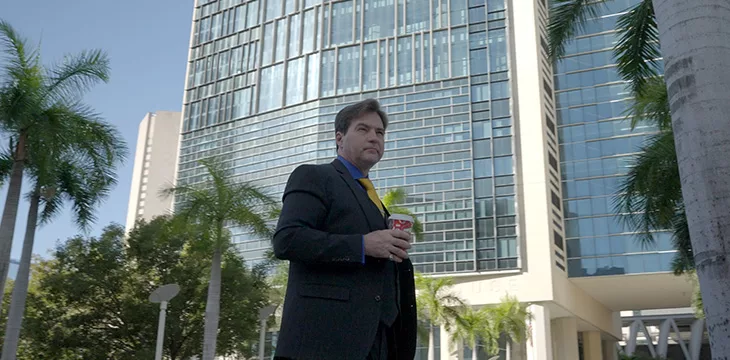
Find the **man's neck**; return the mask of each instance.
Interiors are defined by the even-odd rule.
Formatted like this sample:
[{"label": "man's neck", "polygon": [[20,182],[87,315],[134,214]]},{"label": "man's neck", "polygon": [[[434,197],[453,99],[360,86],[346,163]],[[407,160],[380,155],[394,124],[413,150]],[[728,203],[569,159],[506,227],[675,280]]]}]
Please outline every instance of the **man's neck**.
[{"label": "man's neck", "polygon": [[364,168],[354,161],[350,159],[346,156],[342,154],[339,154],[337,155],[341,157],[357,168],[361,172],[362,176],[367,177],[369,172],[369,168]]}]

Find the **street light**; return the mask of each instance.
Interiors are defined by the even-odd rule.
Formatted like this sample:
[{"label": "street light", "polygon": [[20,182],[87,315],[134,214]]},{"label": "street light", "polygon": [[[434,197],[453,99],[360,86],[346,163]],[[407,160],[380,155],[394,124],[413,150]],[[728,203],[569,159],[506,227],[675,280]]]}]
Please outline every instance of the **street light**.
[{"label": "street light", "polygon": [[264,360],[265,352],[265,341],[266,327],[266,323],[269,317],[273,314],[276,309],[276,305],[269,305],[259,310],[260,330],[259,353],[259,360]]},{"label": "street light", "polygon": [[158,326],[157,343],[156,347],[155,360],[161,360],[162,356],[162,349],[164,337],[164,332],[167,303],[179,293],[180,287],[176,284],[166,284],[153,291],[148,300],[153,303],[160,303],[160,310]]}]

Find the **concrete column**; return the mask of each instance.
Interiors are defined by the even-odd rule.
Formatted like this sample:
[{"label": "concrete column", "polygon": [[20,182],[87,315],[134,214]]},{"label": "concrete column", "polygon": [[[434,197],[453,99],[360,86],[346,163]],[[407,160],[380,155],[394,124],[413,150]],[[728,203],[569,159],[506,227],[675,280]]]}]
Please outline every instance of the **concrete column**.
[{"label": "concrete column", "polygon": [[542,305],[532,304],[528,309],[533,317],[528,323],[529,338],[526,342],[526,360],[553,360],[552,353],[552,345],[551,322],[549,309]]},{"label": "concrete column", "polygon": [[696,319],[691,326],[691,335],[689,349],[691,360],[699,360],[701,351],[703,336],[704,338],[705,323],[705,319]]},{"label": "concrete column", "polygon": [[602,342],[601,335],[600,331],[588,331],[582,333],[583,339],[583,360],[603,360]]},{"label": "concrete column", "polygon": [[442,325],[440,328],[440,359],[445,360],[459,360],[463,359],[463,345],[460,341],[458,344],[453,344],[451,341],[452,333],[449,333]]},{"label": "concrete column", "polygon": [[656,348],[658,357],[663,359],[667,357],[668,349],[668,342],[670,337],[672,321],[671,319],[667,319],[661,322],[660,329],[658,339],[657,350]]},{"label": "concrete column", "polygon": [[616,341],[610,340],[605,340],[604,339],[602,348],[603,356],[603,360],[618,360],[618,351],[619,347]]},{"label": "concrete column", "polygon": [[554,358],[555,360],[579,359],[577,321],[574,317],[557,318],[552,323]]}]

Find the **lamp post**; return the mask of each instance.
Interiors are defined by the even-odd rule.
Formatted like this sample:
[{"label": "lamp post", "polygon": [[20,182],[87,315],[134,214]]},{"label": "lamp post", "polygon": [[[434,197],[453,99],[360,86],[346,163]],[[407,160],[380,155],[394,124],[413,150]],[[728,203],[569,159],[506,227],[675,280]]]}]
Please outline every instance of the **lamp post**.
[{"label": "lamp post", "polygon": [[178,294],[180,289],[177,284],[168,284],[160,287],[153,292],[149,297],[149,301],[153,303],[160,303],[160,309],[158,325],[157,343],[156,346],[155,360],[161,360],[162,356],[162,350],[164,338],[164,332],[167,306],[168,302]]},{"label": "lamp post", "polygon": [[266,327],[266,323],[269,317],[273,314],[276,309],[276,305],[269,305],[259,310],[260,330],[259,353],[259,360],[264,360],[265,352],[265,341]]}]

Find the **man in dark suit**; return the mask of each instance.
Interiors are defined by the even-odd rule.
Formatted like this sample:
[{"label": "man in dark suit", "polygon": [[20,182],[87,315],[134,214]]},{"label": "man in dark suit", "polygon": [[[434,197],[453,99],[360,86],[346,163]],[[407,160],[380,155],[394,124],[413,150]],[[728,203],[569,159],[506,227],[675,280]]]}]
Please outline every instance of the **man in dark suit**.
[{"label": "man in dark suit", "polygon": [[389,122],[377,100],[369,99],[346,107],[337,114],[335,121],[337,158],[329,164],[300,166],[293,171],[284,190],[282,211],[273,240],[274,253],[278,258],[290,261],[288,286],[275,358],[302,360],[412,360],[415,354],[416,338],[416,311],[413,267],[406,252],[410,247],[410,234],[399,230],[389,230],[387,226],[388,213],[368,177],[368,172],[383,156],[385,131]]}]

